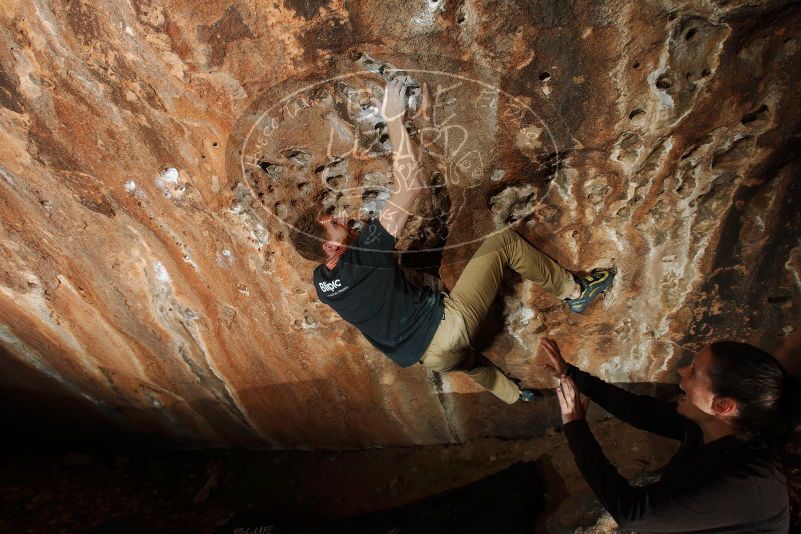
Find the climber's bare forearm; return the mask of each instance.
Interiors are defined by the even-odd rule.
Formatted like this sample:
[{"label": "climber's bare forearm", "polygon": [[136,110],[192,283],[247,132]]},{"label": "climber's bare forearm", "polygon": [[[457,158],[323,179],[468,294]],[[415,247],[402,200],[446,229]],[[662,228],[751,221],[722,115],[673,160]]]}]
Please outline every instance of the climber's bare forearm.
[{"label": "climber's bare forearm", "polygon": [[390,139],[393,150],[392,160],[393,182],[393,191],[381,215],[381,221],[389,233],[397,237],[405,224],[417,199],[422,191],[423,185],[420,177],[421,173],[412,143],[406,130],[401,116],[390,121],[388,126]]}]

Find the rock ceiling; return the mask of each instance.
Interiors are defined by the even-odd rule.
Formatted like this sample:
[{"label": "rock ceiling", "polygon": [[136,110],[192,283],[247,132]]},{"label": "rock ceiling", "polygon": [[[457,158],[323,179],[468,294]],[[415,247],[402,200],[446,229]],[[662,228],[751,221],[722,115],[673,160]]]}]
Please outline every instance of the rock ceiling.
[{"label": "rock ceiling", "polygon": [[611,381],[671,382],[674,365],[713,338],[747,339],[781,355],[796,370],[801,312],[801,107],[799,99],[801,5],[789,2],[621,1],[365,1],[147,2],[4,0],[0,13],[0,382],[25,397],[47,396],[52,407],[131,430],[210,444],[347,447],[458,442],[484,436],[537,436],[556,420],[552,404],[505,407],[461,376],[428,374],[421,366],[399,369],[315,298],[310,264],[298,256],[286,240],[286,228],[298,211],[314,203],[361,219],[380,209],[391,183],[388,140],[378,109],[384,84],[400,70],[411,77],[407,128],[420,147],[428,187],[401,240],[404,268],[418,283],[451,287],[483,235],[508,224],[570,269],[617,268],[615,287],[585,315],[576,316],[537,287],[510,275],[485,334],[487,356],[528,385],[547,388],[536,347],[542,333],[558,339],[569,359]]}]

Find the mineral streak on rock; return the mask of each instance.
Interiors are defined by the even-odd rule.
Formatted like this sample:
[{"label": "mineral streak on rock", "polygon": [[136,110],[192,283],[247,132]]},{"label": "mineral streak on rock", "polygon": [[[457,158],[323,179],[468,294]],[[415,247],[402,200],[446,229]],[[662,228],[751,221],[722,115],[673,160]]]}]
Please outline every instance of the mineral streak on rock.
[{"label": "mineral streak on rock", "polygon": [[532,387],[549,386],[535,348],[540,334],[556,337],[569,359],[611,381],[671,381],[673,365],[706,342],[720,337],[749,340],[786,357],[801,344],[801,162],[801,113],[796,92],[801,64],[801,4],[786,1],[678,2],[539,2],[474,0],[233,2],[223,7],[182,1],[87,2],[6,0],[0,10],[0,343],[2,386],[65,399],[58,404],[123,428],[211,444],[346,447],[443,443],[489,436],[539,436],[555,417],[552,405],[503,407],[461,375],[428,375],[421,366],[399,369],[315,298],[309,265],[287,243],[287,223],[312,205],[362,221],[384,208],[394,188],[387,127],[379,111],[386,80],[409,75],[407,131],[421,151],[421,173],[427,187],[400,240],[403,267],[417,283],[450,288],[484,235],[509,224],[569,269],[617,268],[614,289],[581,317],[535,286],[510,275],[479,344],[495,362]]}]

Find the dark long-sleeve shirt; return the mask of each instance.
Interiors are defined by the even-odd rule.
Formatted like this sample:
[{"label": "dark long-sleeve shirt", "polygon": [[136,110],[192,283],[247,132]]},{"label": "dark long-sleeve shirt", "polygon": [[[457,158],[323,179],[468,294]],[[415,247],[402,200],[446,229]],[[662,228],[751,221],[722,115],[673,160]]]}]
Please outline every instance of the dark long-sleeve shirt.
[{"label": "dark long-sleeve shirt", "polygon": [[676,412],[676,403],[631,393],[601,380],[570,365],[567,373],[575,382],[580,391],[614,416],[638,428],[680,441],[680,449],[666,466],[659,481],[643,487],[632,486],[609,462],[584,420],[567,423],[564,428],[568,443],[581,473],[598,498],[623,530],[641,533],[688,532],[786,533],[789,528],[789,501],[786,480],[767,451],[730,435],[706,444],[699,426]]}]

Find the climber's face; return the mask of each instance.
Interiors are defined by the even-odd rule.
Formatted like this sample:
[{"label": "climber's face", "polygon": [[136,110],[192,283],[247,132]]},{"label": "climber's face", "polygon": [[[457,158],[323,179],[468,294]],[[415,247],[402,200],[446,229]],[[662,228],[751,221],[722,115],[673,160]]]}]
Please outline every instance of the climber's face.
[{"label": "climber's face", "polygon": [[350,227],[346,218],[340,217],[334,217],[330,215],[326,215],[318,221],[325,227],[326,235],[326,245],[337,247],[346,246],[352,242],[358,235],[358,231],[354,230]]}]

